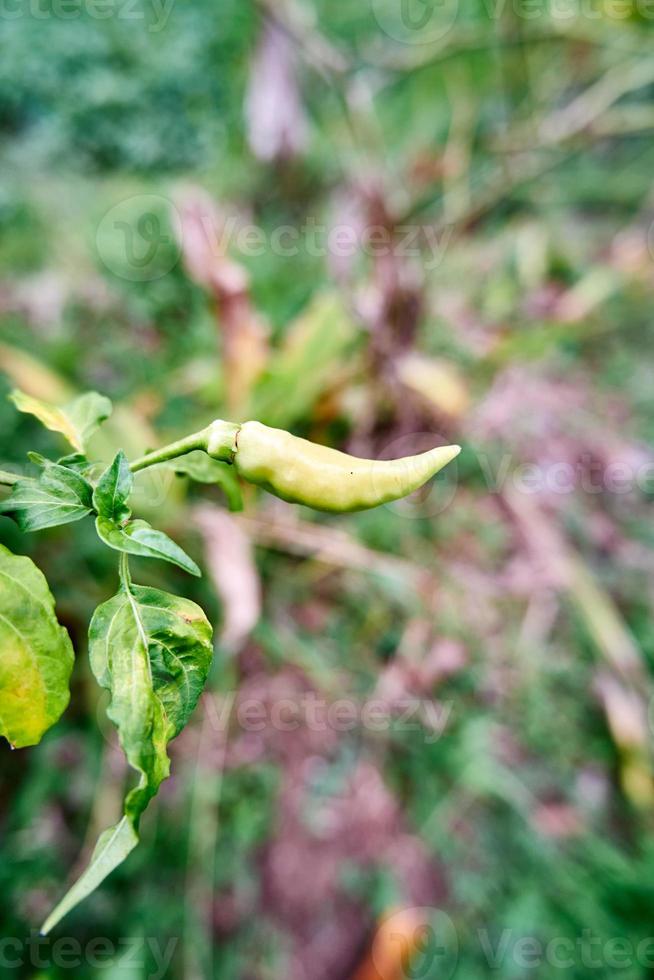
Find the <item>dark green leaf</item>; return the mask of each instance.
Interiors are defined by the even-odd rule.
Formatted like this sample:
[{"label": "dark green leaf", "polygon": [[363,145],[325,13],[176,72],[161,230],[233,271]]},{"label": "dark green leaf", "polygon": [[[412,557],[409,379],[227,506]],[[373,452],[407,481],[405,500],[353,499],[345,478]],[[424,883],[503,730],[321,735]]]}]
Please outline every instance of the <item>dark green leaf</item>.
[{"label": "dark green leaf", "polygon": [[86,456],[80,453],[73,453],[58,459],[56,464],[75,471],[83,475],[93,468],[93,464],[90,463]]},{"label": "dark green leaf", "polygon": [[100,685],[112,693],[108,716],[117,727],[121,744],[131,766],[139,775],[139,783],[127,794],[122,821],[102,834],[87,868],[47,920],[42,931],[48,933],[65,914],[95,889],[126,857],[138,842],[138,828],[140,817],[161,783],[169,774],[168,743],[186,724],[204,686],[212,658],[211,627],[202,610],[192,602],[155,589],[129,585],[97,609],[89,629],[89,648],[92,669]]},{"label": "dark green leaf", "polygon": [[200,576],[201,572],[196,563],[174,542],[164,533],[154,529],[145,520],[134,520],[123,526],[99,516],[96,521],[97,532],[102,541],[110,547],[122,552],[143,557],[159,558],[175,564],[194,575]]},{"label": "dark green leaf", "polygon": [[128,461],[122,449],[100,478],[93,494],[93,504],[98,515],[113,521],[119,523],[129,518],[131,512],[127,504],[133,486],[133,478]]},{"label": "dark green leaf", "polygon": [[15,748],[37,744],[45,731],[57,721],[69,702],[69,680],[73,664],[73,650],[66,630],[57,623],[53,599],[44,576],[28,557],[15,556],[0,544],[0,732]]},{"label": "dark green leaf", "polygon": [[92,486],[76,471],[44,459],[36,454],[30,454],[32,459],[41,466],[42,470],[38,478],[24,478],[14,485],[10,495],[0,503],[0,512],[12,517],[23,531],[32,531],[77,521],[92,512]]}]

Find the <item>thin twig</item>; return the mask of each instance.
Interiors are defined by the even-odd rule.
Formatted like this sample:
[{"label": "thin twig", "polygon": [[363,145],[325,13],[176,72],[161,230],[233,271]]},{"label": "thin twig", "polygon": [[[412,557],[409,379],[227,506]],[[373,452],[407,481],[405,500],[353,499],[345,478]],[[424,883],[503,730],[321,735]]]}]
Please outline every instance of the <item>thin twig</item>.
[{"label": "thin twig", "polygon": [[[541,145],[529,149],[540,151],[558,151],[560,155],[543,159],[538,151],[531,156],[520,156],[510,164],[505,159],[467,210],[461,209],[458,213],[436,223],[437,230],[455,224],[457,231],[462,231],[519,188],[543,176],[579,151],[574,148],[566,153],[562,151],[626,94],[639,89],[654,81],[654,59],[642,59],[636,63],[616,65],[591,84],[565,107],[544,118],[536,128],[541,138]],[[434,202],[434,198],[414,203],[409,213],[402,217],[405,222]],[[526,138],[535,129],[531,123]],[[510,142],[513,137],[510,133],[507,138]],[[518,129],[518,136],[525,129]]]},{"label": "thin twig", "polygon": [[266,547],[308,557],[332,566],[348,568],[395,578],[406,583],[422,594],[429,594],[437,585],[438,578],[431,570],[405,559],[365,547],[344,530],[297,520],[286,520],[263,514],[255,516],[235,515],[234,520],[246,530],[257,543]]}]

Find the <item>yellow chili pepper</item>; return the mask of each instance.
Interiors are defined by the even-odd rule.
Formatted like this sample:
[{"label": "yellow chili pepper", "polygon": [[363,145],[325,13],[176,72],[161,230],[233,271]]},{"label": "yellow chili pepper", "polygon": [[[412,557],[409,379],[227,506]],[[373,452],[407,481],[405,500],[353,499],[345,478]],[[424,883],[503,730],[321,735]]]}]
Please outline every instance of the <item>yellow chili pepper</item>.
[{"label": "yellow chili pepper", "polygon": [[246,422],[239,427],[219,420],[209,427],[206,449],[211,456],[231,462],[243,478],[290,502],[302,504],[324,511],[345,512],[366,509],[406,496],[422,486],[460,452],[460,446],[439,447],[424,453],[395,460],[373,460],[361,459],[292,435],[286,431],[269,427],[255,421]]},{"label": "yellow chili pepper", "polygon": [[394,460],[371,460],[358,458],[295,436],[283,430],[269,427],[255,421],[240,424],[217,420],[204,429],[131,462],[131,470],[135,472],[197,450],[203,450],[214,458],[233,464],[242,477],[287,501],[306,505],[323,511],[344,512],[366,509],[404,497],[421,487],[460,453],[459,445],[438,447],[424,453]]}]

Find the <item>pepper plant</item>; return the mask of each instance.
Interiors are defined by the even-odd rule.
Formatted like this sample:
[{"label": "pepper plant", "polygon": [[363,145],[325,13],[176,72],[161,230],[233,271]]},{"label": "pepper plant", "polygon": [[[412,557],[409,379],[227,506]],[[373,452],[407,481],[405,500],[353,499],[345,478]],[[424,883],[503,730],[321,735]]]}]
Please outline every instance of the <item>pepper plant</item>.
[{"label": "pepper plant", "polygon": [[[372,507],[415,491],[459,453],[459,446],[440,447],[419,455],[391,461],[361,460],[254,422],[236,423],[217,420],[204,429],[130,462],[121,449],[106,469],[88,456],[89,439],[113,411],[109,399],[92,391],[61,408],[16,391],[10,396],[18,410],[29,413],[67,440],[73,452],[56,460],[29,453],[38,475],[28,478],[0,471],[0,484],[11,488],[8,496],[0,504],[0,513],[12,517],[22,531],[36,531],[92,517],[100,542],[118,553],[119,590],[96,609],[89,627],[89,657],[94,678],[111,695],[107,714],[116,727],[122,749],[139,779],[125,798],[121,820],[101,834],[87,867],[44,923],[42,933],[48,933],[66,913],[97,888],[137,845],[140,817],[170,770],[167,745],[184,728],[205,685],[212,659],[212,627],[201,607],[188,599],[132,582],[128,556],[162,559],[199,577],[199,566],[170,537],[132,514],[130,503],[135,473],[154,466],[167,466],[203,482],[221,483],[233,510],[240,506],[240,492],[228,464],[241,476],[287,500],[330,511],[341,512]],[[31,560],[0,546],[0,732],[15,749],[36,744],[67,708],[74,655],[69,635],[56,619],[54,601],[44,576]]]}]

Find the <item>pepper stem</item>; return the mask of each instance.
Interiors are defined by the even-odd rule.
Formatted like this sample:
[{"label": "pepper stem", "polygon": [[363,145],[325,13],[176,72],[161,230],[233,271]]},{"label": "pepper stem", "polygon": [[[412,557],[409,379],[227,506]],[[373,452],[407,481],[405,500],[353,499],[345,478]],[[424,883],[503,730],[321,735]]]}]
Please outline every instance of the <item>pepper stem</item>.
[{"label": "pepper stem", "polygon": [[205,450],[211,457],[225,462],[232,463],[237,452],[237,437],[242,425],[218,419],[213,422],[206,430],[207,436]]},{"label": "pepper stem", "polygon": [[236,438],[241,425],[223,420],[216,420],[204,429],[185,437],[159,449],[151,452],[133,461],[130,465],[131,472],[137,472],[144,469],[187,454],[196,450],[203,450],[216,459],[231,463],[236,452]]},{"label": "pepper stem", "polygon": [[157,464],[173,459],[199,449],[206,449],[209,428],[192,434],[136,459],[130,465],[131,472],[136,472]]}]

